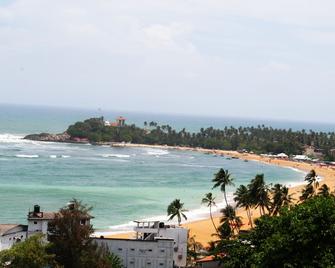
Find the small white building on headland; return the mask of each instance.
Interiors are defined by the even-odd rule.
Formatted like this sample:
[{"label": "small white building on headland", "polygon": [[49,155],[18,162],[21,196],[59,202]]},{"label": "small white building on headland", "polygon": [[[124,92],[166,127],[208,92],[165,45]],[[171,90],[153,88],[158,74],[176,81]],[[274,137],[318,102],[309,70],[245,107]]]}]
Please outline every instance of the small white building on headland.
[{"label": "small white building on headland", "polygon": [[134,229],[136,235],[134,239],[114,239],[101,237],[99,238],[95,238],[96,244],[106,247],[111,252],[119,256],[122,260],[125,267],[130,268],[140,268],[144,267],[161,268],[186,267],[187,252],[187,246],[188,230],[179,226],[171,225],[166,225],[162,222],[156,221],[136,221],[137,225]]}]

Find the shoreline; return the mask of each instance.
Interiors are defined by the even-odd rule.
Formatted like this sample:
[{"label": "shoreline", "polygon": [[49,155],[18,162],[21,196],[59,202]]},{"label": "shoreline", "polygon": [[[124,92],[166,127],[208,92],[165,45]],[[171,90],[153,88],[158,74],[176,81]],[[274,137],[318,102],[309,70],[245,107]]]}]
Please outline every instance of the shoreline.
[{"label": "shoreline", "polygon": [[[275,166],[286,168],[289,168],[306,173],[313,169],[322,179],[319,185],[326,184],[332,189],[335,187],[335,167],[326,166],[322,166],[315,163],[297,162],[292,160],[273,158],[247,153],[241,153],[236,151],[232,151],[213,149],[196,148],[179,146],[156,145],[121,143],[114,143],[111,147],[128,147],[149,148],[173,150],[190,151],[208,154],[220,155],[237,158],[241,160],[255,161]],[[196,241],[199,242],[205,246],[212,240],[213,240],[212,235],[215,231],[209,216],[206,219],[194,220],[181,225],[190,230],[190,236],[194,236]],[[288,185],[290,194],[292,195],[296,204],[299,198],[300,193],[305,184],[304,183],[296,185]],[[237,215],[242,217],[243,225],[241,229],[246,230],[250,228],[247,223],[248,219],[244,210],[240,208],[237,211]],[[135,234],[132,232],[127,232],[108,235],[107,231],[105,237],[112,238],[130,238]],[[252,213],[254,219],[259,217],[259,211],[254,209]],[[219,223],[220,216],[214,215],[214,221],[217,226]]]},{"label": "shoreline", "polygon": [[[169,150],[189,151],[228,157],[236,159],[260,162],[271,165],[294,169],[305,173],[310,171],[311,169],[315,169],[316,173],[323,179],[320,185],[324,183],[328,185],[332,189],[334,189],[335,183],[335,167],[325,166],[314,163],[298,162],[287,159],[272,158],[255,154],[245,153],[234,151],[215,149],[209,149],[194,147],[160,145],[138,144],[128,143],[106,142],[102,143],[74,142],[42,140],[36,140],[34,141],[59,143],[78,144],[89,144],[99,146],[105,146],[125,148],[127,147],[136,148],[149,148]],[[208,242],[212,240],[212,235],[215,231],[208,215],[205,219],[196,219],[181,225],[190,230],[190,236],[194,236],[196,241],[204,245],[208,245]],[[105,229],[106,230],[96,230],[95,234],[110,238],[131,238],[135,234],[129,231],[111,232]],[[296,201],[298,201],[297,197],[304,185],[303,183],[298,185],[287,185],[289,188],[289,193],[292,194]],[[250,228],[247,223],[247,219],[246,212],[242,209],[237,209],[237,215],[242,217],[243,224],[242,231]],[[252,213],[254,219],[260,216],[258,210],[253,210]],[[214,215],[215,224],[218,226],[220,217]]]}]

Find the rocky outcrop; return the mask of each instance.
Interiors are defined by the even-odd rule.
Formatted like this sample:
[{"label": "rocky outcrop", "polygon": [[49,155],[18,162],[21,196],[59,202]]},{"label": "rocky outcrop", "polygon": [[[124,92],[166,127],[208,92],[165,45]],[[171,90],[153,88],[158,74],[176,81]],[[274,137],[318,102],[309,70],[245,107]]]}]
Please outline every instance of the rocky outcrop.
[{"label": "rocky outcrop", "polygon": [[65,133],[57,134],[42,133],[38,134],[31,134],[24,137],[24,139],[37,141],[41,141],[58,142],[72,142],[71,137],[68,133],[64,132]]}]

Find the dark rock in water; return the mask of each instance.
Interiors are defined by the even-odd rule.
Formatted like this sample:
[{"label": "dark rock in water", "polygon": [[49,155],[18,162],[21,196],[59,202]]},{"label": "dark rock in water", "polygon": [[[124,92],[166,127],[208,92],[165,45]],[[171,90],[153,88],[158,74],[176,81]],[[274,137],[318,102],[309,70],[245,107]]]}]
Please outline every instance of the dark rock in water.
[{"label": "dark rock in water", "polygon": [[65,132],[64,133],[58,134],[51,134],[47,133],[33,134],[25,136],[24,139],[30,140],[41,141],[60,142],[69,142],[71,139],[70,135]]}]

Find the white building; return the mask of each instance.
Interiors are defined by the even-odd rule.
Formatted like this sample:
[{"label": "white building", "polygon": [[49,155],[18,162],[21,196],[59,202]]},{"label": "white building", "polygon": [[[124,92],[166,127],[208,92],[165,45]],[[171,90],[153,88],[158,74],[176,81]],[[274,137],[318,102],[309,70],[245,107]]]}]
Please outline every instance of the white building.
[{"label": "white building", "polygon": [[28,219],[27,217],[28,225],[27,235],[28,239],[32,235],[40,233],[46,235],[47,235],[49,222],[55,218],[56,214],[55,212],[42,212],[39,205],[35,205],[33,211],[28,213]]},{"label": "white building", "polygon": [[27,225],[9,224],[0,224],[0,251],[3,250],[11,248],[15,243],[17,243],[26,239],[27,231]]},{"label": "white building", "polygon": [[140,268],[144,267],[163,268],[182,267],[186,267],[187,251],[187,246],[188,230],[184,228],[172,225],[165,225],[163,222],[156,221],[152,222],[136,222],[137,226],[133,229],[136,233],[136,239],[116,239],[96,238],[95,241],[100,245],[104,245],[111,252],[119,256],[122,260],[125,267]]},{"label": "white building", "polygon": [[140,268],[144,267],[149,268],[173,268],[173,247],[174,241],[171,239],[162,239],[158,238],[150,241],[131,239],[116,239],[100,238],[95,240],[99,246],[103,246],[113,253],[119,256],[123,263],[123,266],[129,268]]}]

